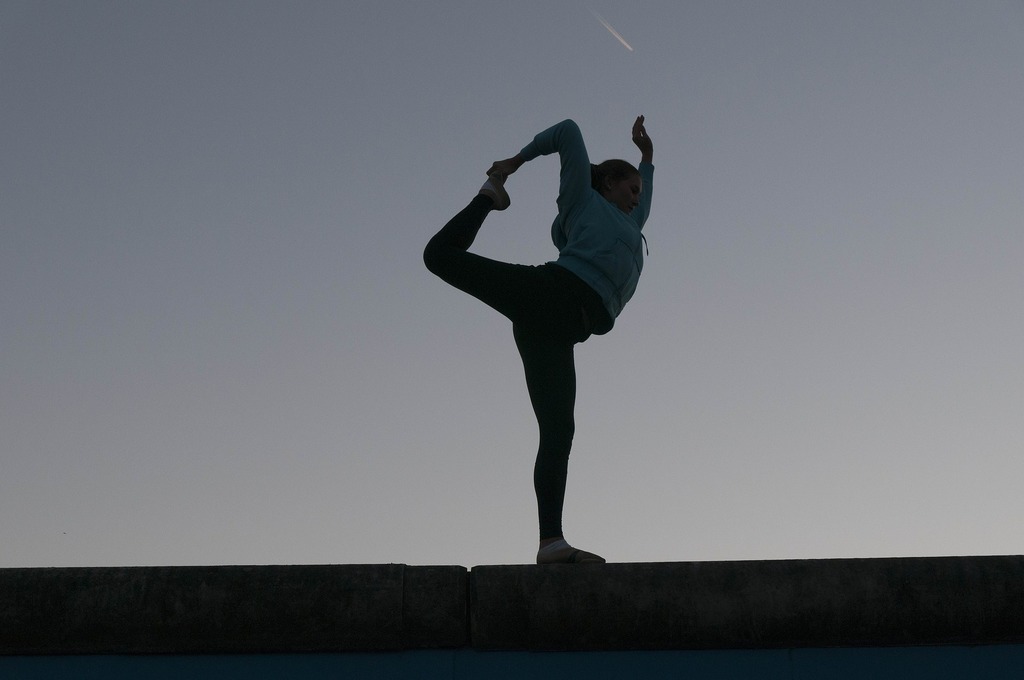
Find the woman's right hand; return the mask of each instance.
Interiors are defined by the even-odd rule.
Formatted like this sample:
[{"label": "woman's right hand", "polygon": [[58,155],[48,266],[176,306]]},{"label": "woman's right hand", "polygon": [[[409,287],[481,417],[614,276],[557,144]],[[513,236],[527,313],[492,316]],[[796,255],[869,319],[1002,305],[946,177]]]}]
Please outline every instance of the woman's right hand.
[{"label": "woman's right hand", "polygon": [[642,162],[651,163],[653,158],[653,143],[646,130],[645,125],[645,117],[642,115],[637,117],[632,129],[632,140],[636,146],[640,149],[642,156]]},{"label": "woman's right hand", "polygon": [[496,174],[505,177],[514,173],[524,162],[519,154],[515,156],[504,160],[495,161],[486,173],[488,176]]}]

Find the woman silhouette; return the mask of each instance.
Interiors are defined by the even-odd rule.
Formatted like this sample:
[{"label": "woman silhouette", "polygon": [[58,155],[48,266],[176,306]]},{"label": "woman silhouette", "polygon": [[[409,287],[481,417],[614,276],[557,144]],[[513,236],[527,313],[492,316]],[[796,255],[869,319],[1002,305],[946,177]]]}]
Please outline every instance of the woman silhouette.
[{"label": "woman silhouette", "polygon": [[[627,162],[614,159],[592,166],[578,125],[567,119],[540,133],[515,156],[493,163],[477,196],[430,240],[423,254],[427,268],[448,283],[476,297],[512,321],[514,339],[523,362],[529,394],[539,427],[540,441],[534,471],[540,530],[537,564],[605,562],[600,556],[574,548],[563,539],[562,514],[569,456],[575,428],[574,413],[576,386],[573,346],[592,336],[607,333],[635,290],[643,265],[641,230],[649,214],[652,193],[653,145],[640,115],[632,126],[632,139],[641,152],[639,169]],[[560,160],[558,211],[550,233],[560,256],[553,262],[537,266],[502,263],[467,252],[490,210],[505,210],[511,202],[504,186],[507,177],[533,158],[558,152]]]}]

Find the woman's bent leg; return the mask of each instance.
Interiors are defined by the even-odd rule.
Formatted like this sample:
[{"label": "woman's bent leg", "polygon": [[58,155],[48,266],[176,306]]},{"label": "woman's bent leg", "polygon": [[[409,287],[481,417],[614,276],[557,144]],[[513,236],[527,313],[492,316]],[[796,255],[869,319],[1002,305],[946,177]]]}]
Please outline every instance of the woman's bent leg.
[{"label": "woman's bent leg", "polygon": [[428,243],[424,251],[424,262],[430,271],[451,285],[475,297],[516,323],[524,313],[529,313],[531,301],[540,282],[534,267],[495,261],[467,251],[494,203],[488,196],[478,195],[459,213],[448,222]]},{"label": "woman's bent leg", "polygon": [[448,222],[429,242],[424,252],[424,260],[428,269],[439,276],[453,265],[453,258],[457,257],[457,253],[466,251],[472,244],[483,222],[493,205],[493,199],[478,194],[468,205]]}]

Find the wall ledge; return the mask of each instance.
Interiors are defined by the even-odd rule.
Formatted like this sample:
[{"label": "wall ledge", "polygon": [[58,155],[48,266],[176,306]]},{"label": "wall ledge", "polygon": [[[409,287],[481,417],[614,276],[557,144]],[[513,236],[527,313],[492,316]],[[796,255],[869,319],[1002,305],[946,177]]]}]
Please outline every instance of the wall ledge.
[{"label": "wall ledge", "polygon": [[0,655],[107,654],[304,653],[473,648],[480,650],[579,651],[1016,644],[1024,642],[1024,557],[1020,556],[950,557],[566,565],[444,566],[368,565],[52,568],[0,569]]}]

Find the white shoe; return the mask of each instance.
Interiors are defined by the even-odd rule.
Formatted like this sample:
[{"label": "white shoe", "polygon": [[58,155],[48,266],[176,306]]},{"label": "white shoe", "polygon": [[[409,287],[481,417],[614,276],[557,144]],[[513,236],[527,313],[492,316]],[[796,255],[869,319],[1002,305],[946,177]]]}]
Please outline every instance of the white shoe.
[{"label": "white shoe", "polygon": [[500,175],[488,175],[488,179],[481,188],[479,193],[490,197],[494,202],[492,209],[500,211],[507,209],[510,204],[510,198],[503,186],[506,178]]}]

